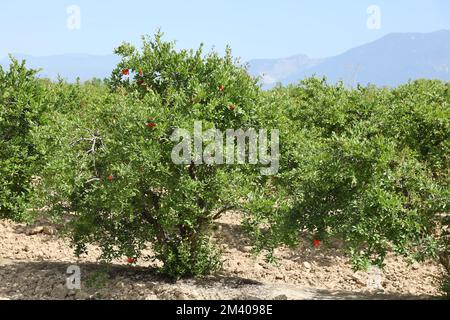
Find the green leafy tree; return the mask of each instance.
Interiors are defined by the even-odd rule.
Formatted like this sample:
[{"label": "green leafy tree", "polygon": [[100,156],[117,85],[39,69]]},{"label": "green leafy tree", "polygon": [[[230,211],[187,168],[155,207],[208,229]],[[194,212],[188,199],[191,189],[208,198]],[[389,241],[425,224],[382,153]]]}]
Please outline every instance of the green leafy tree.
[{"label": "green leafy tree", "polygon": [[131,260],[143,258],[142,251],[150,243],[154,254],[153,258],[163,263],[163,273],[177,277],[205,274],[220,267],[219,253],[212,239],[212,225],[222,212],[237,204],[236,190],[245,178],[237,166],[199,164],[195,162],[176,164],[172,159],[172,151],[179,142],[170,140],[175,129],[180,128],[192,133],[195,121],[202,121],[203,130],[211,129],[246,128],[255,123],[254,111],[259,102],[259,89],[255,82],[231,55],[228,49],[224,58],[215,53],[203,54],[201,48],[197,51],[176,50],[173,43],[162,41],[160,33],[153,38],[144,38],[143,48],[139,51],[126,43],[115,50],[123,59],[108,82],[112,92],[102,92],[97,88],[81,87],[73,89],[84,104],[67,112],[63,108],[52,115],[53,122],[35,134],[44,154],[52,155],[43,173],[41,199],[51,207],[50,212],[57,219],[71,212],[66,230],[75,245],[77,254],[83,253],[89,243],[97,243],[103,251],[102,259],[109,260],[125,256]]},{"label": "green leafy tree", "polygon": [[343,239],[346,247],[352,255],[356,268],[366,268],[370,263],[382,266],[387,252],[391,251],[417,259],[432,257],[439,259],[449,271],[449,241],[448,237],[450,197],[449,183],[450,109],[449,85],[439,81],[416,81],[393,90],[370,87],[360,87],[351,91],[341,84],[330,86],[323,80],[314,78],[303,81],[300,85],[282,89],[278,88],[266,94],[266,118],[280,127],[282,146],[282,164],[278,179],[263,182],[268,185],[257,197],[248,202],[248,212],[257,211],[256,215],[248,215],[245,225],[260,250],[265,249],[271,250],[282,244],[297,245],[301,234],[306,231],[314,239],[326,240],[332,238]]},{"label": "green leafy tree", "polygon": [[12,57],[9,69],[5,71],[0,66],[0,218],[8,218],[18,221],[30,218],[29,212],[30,194],[34,176],[39,168],[41,161],[39,153],[36,149],[35,143],[30,134],[32,130],[43,122],[43,115],[46,107],[45,98],[45,89],[43,83],[35,77],[37,71],[27,69],[24,62],[20,63]]}]

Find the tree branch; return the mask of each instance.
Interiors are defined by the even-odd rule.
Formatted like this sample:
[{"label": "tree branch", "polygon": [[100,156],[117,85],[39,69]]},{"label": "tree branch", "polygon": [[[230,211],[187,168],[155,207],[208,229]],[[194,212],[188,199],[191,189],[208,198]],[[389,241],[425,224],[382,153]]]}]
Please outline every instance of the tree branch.
[{"label": "tree branch", "polygon": [[230,210],[236,209],[234,208],[236,207],[229,205],[226,206],[222,208],[213,216],[213,220],[215,220],[219,219],[222,215],[224,213]]}]

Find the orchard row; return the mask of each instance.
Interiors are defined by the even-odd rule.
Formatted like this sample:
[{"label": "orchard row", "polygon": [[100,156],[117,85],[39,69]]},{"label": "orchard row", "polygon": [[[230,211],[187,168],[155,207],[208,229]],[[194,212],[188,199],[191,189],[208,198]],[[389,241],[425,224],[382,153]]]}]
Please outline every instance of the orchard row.
[{"label": "orchard row", "polygon": [[[13,59],[10,70],[0,70],[0,216],[16,220],[29,220],[42,213],[57,221],[65,221],[66,231],[78,254],[85,253],[88,244],[95,243],[102,249],[102,260],[127,257],[133,262],[142,258],[142,251],[150,245],[165,274],[177,277],[207,274],[220,268],[220,253],[212,237],[215,220],[230,209],[244,212],[243,226],[253,243],[255,252],[263,253],[272,259],[274,249],[282,245],[297,246],[301,234],[309,234],[314,245],[327,245],[328,239],[342,239],[356,266],[363,269],[371,264],[382,265],[387,252],[393,252],[419,260],[429,257],[437,259],[449,270],[449,225],[450,85],[441,81],[419,80],[394,88],[359,87],[351,89],[316,78],[306,79],[297,85],[264,92],[227,49],[225,56],[196,50],[176,50],[173,43],[165,41],[158,35],[144,39],[141,51],[124,42],[115,52],[123,58],[107,81],[93,81],[82,84],[56,83],[37,78],[35,73]],[[175,163],[171,156],[175,143],[170,137],[178,127],[192,131],[196,122],[201,122],[204,128],[222,130],[232,129],[279,130],[279,170],[274,175],[262,175],[259,167],[249,163],[238,166],[224,164]]]}]

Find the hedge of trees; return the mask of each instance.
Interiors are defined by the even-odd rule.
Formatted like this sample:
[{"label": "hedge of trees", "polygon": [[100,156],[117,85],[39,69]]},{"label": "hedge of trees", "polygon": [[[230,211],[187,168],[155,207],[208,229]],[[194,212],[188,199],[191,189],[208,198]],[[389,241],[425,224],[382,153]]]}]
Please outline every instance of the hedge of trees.
[{"label": "hedge of trees", "polygon": [[[281,245],[296,246],[302,233],[326,243],[331,239],[342,239],[357,268],[365,268],[370,264],[382,265],[387,252],[392,252],[418,260],[432,257],[441,263],[450,274],[449,210],[450,100],[450,85],[441,81],[417,80],[396,88],[359,87],[350,89],[341,84],[328,84],[325,79],[311,78],[289,87],[278,87],[265,93],[228,49],[225,56],[201,50],[177,50],[174,43],[163,41],[161,34],[144,38],[141,50],[125,42],[115,52],[123,58],[106,82],[96,81],[72,84],[38,79],[35,72],[13,58],[9,70],[0,70],[0,217],[20,221],[31,221],[37,215],[45,215],[65,225],[65,233],[74,245],[76,254],[85,253],[88,244],[97,244],[103,251],[102,259],[107,261],[124,256],[134,261],[141,258],[143,249],[151,246],[155,259],[162,263],[162,272],[173,277],[195,276],[210,273],[220,268],[220,253],[213,237],[214,222],[227,210],[240,210],[243,214],[243,225],[253,243],[255,251],[273,258],[273,250]],[[188,163],[176,164],[171,158],[175,144],[173,134],[178,127],[193,133],[194,124],[201,121],[204,130],[250,129],[279,130],[280,156],[279,172],[270,176],[261,174],[260,167],[250,163],[240,165]]]}]

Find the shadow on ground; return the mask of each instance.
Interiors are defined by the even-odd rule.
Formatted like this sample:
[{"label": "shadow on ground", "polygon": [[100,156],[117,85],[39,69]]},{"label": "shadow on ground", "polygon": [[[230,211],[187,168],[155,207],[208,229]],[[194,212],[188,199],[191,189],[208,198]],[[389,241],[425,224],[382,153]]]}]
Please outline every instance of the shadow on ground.
[{"label": "shadow on ground", "polygon": [[0,261],[0,298],[15,299],[60,299],[79,300],[94,299],[184,300],[188,299],[197,300],[211,299],[242,300],[246,299],[255,300],[259,299],[270,300],[356,300],[393,299],[428,299],[433,298],[428,296],[377,295],[359,294],[327,290],[321,290],[302,286],[283,284],[265,284],[251,280],[232,276],[222,273],[198,279],[185,279],[177,281],[158,275],[157,270],[140,267],[132,267],[121,265],[107,265],[88,263],[79,264],[81,271],[81,290],[69,290],[66,285],[67,269],[71,264],[60,262],[35,262],[13,261]]}]

